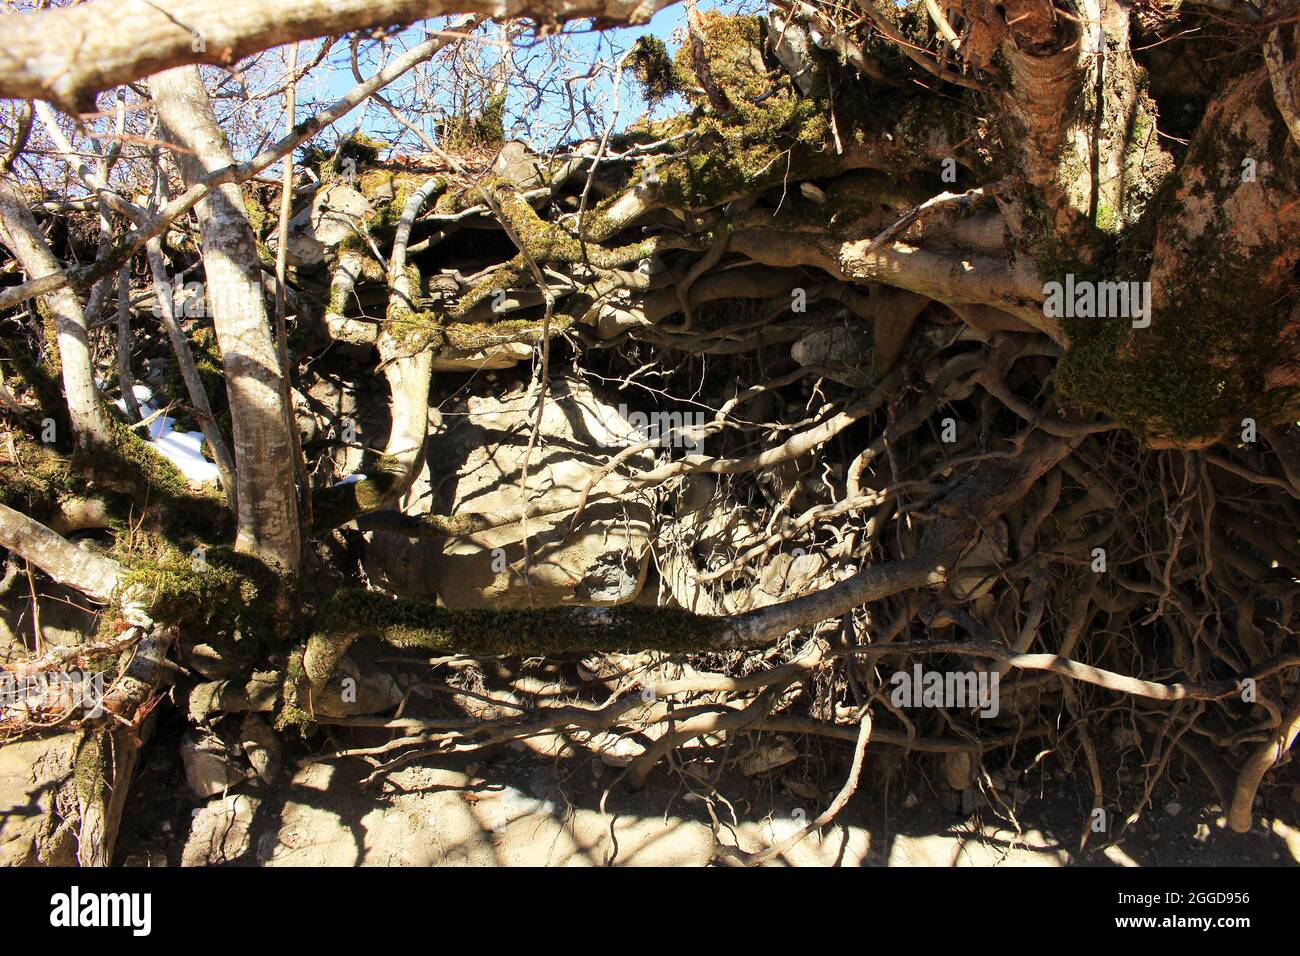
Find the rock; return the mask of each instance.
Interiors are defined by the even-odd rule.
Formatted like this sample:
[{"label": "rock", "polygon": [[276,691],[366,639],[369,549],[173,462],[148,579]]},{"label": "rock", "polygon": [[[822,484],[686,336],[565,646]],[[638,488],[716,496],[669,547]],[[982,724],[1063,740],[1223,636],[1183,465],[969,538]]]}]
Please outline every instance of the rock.
[{"label": "rock", "polygon": [[244,793],[213,800],[202,807],[194,814],[189,835],[182,852],[181,865],[186,867],[218,865],[234,862],[247,855],[251,847],[251,829],[260,801]]},{"label": "rock", "polygon": [[998,519],[986,526],[974,546],[959,559],[950,573],[948,583],[949,591],[956,600],[963,602],[975,600],[989,593],[997,580],[996,568],[1006,563],[1008,559],[1009,538],[1005,521]]},{"label": "rock", "polygon": [[527,191],[538,187],[543,184],[544,163],[543,159],[531,151],[525,143],[518,141],[512,141],[504,144],[500,149],[492,164],[491,171],[493,176],[509,181],[522,191]]},{"label": "rock", "polygon": [[384,670],[367,665],[360,668],[350,653],[343,657],[334,673],[322,689],[315,692],[311,697],[312,711],[323,716],[338,717],[368,715],[388,712],[402,703],[404,695],[393,677]]},{"label": "rock", "polygon": [[1172,817],[1179,815],[1182,809],[1181,805],[1175,801],[1171,801],[1164,804],[1164,809],[1167,814]]},{"label": "rock", "polygon": [[758,608],[790,599],[819,588],[828,582],[822,580],[823,575],[829,567],[830,562],[822,553],[811,552],[797,555],[783,553],[774,556],[763,569],[759,582],[758,594],[754,594],[750,608]]},{"label": "rock", "polygon": [[282,764],[282,746],[278,736],[265,721],[254,713],[247,713],[242,722],[239,731],[239,741],[255,772],[264,783],[272,783],[279,774]]},{"label": "rock", "polygon": [[920,802],[919,797],[913,792],[909,791],[906,795],[903,802],[903,807],[906,809],[911,809],[917,806]]},{"label": "rock", "polygon": [[434,357],[433,372],[471,372],[509,368],[532,357],[534,350],[532,346],[521,342],[511,342],[476,350],[469,350],[446,346]]},{"label": "rock", "polygon": [[223,680],[246,674],[256,662],[256,651],[255,642],[224,634],[207,634],[201,635],[183,634],[177,643],[182,664],[210,680]]},{"label": "rock", "polygon": [[[296,266],[314,265],[323,261],[327,249],[338,246],[372,210],[370,203],[360,192],[342,183],[335,183],[319,190],[314,197],[311,205],[292,218],[289,223],[287,248],[289,263]],[[273,235],[268,242],[274,251],[275,239]]]},{"label": "rock", "polygon": [[[530,589],[521,574],[524,553],[522,528],[517,524],[441,540],[418,540],[385,531],[368,532],[363,562],[372,581],[402,596],[441,600],[448,607],[459,608],[581,605],[610,606],[635,600],[644,582],[649,556],[651,502],[643,496],[618,494],[628,483],[615,474],[601,485],[618,496],[590,499],[575,534],[569,535],[570,513],[529,520]],[[520,469],[535,414],[535,396],[518,389],[503,396],[470,397],[464,414],[447,415],[449,424],[431,438],[432,454],[406,498],[408,513],[500,515],[518,509]],[[541,511],[557,498],[572,501],[601,466],[636,433],[617,409],[577,380],[557,379],[549,388],[538,441],[529,464],[530,504]],[[652,460],[648,452],[634,460],[643,467]]]},{"label": "rock", "polygon": [[599,752],[601,762],[608,767],[622,768],[627,766],[645,751],[645,747],[634,740],[617,734],[607,733],[602,733],[591,742]]},{"label": "rock", "polygon": [[825,192],[811,182],[805,182],[800,184],[800,190],[803,196],[818,205],[824,204],[827,200]]},{"label": "rock", "polygon": [[813,330],[794,342],[791,348],[791,358],[801,366],[833,366],[825,375],[832,380],[853,388],[865,388],[870,382],[871,352],[869,334],[863,327],[852,328],[840,325]]},{"label": "rock", "polygon": [[[41,643],[47,646],[67,646],[84,642],[96,629],[96,615],[81,609],[83,598],[79,592],[54,582],[43,582],[37,606],[40,621]],[[12,646],[24,646],[32,637],[32,615],[30,597],[11,597],[0,605],[0,649]],[[0,576],[4,566],[0,565]]]},{"label": "rock", "polygon": [[0,749],[0,866],[72,866],[77,864],[77,825],[80,815],[74,780],[74,769],[79,733],[71,732],[6,742]]},{"label": "rock", "polygon": [[751,776],[767,772],[793,762],[798,757],[798,753],[793,746],[786,738],[779,736],[756,747],[741,757],[738,764],[743,774]]},{"label": "rock", "polygon": [[185,703],[188,716],[196,723],[204,723],[212,712],[258,712],[267,713],[274,710],[279,698],[281,683],[280,673],[271,671],[254,672],[248,680],[211,681],[199,684],[190,689]]},{"label": "rock", "polygon": [[976,766],[974,756],[967,751],[945,753],[941,759],[940,765],[942,774],[945,780],[954,791],[963,791],[973,786]]},{"label": "rock", "polygon": [[180,753],[188,785],[197,796],[205,798],[222,793],[244,781],[245,776],[241,769],[233,764],[225,745],[215,734],[199,731],[190,731],[183,737],[180,746]]},{"label": "rock", "polygon": [[827,92],[827,82],[825,70],[818,62],[813,42],[806,27],[802,24],[790,22],[780,11],[772,10],[767,13],[769,24],[767,43],[773,54],[793,79],[801,94],[806,97],[821,97]]}]

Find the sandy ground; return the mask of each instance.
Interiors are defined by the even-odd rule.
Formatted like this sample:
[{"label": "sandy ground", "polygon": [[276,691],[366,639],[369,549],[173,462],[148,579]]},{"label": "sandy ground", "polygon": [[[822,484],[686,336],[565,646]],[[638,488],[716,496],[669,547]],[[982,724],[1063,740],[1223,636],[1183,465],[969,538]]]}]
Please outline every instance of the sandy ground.
[{"label": "sandy ground", "polygon": [[[746,777],[730,766],[704,780],[704,771],[657,772],[644,790],[631,792],[617,780],[620,771],[588,756],[562,760],[521,749],[501,749],[487,756],[428,758],[366,786],[368,767],[356,759],[300,764],[303,754],[292,755],[280,779],[270,786],[245,784],[205,802],[186,789],[170,735],[164,731],[150,745],[118,846],[117,862],[129,865],[430,865],[592,866],[606,864],[696,866],[722,863],[715,839],[752,853],[781,842],[822,811],[842,782],[838,750],[810,753],[777,770]],[[1079,836],[1089,817],[1087,780],[1041,763],[1033,778],[991,778],[997,784],[957,795],[931,774],[868,756],[862,787],[836,821],[772,860],[777,865],[849,866],[1294,865],[1300,860],[1300,792],[1288,779],[1269,789],[1256,829],[1245,835],[1230,832],[1211,792],[1191,775],[1178,774],[1155,791],[1153,805],[1116,841],[1091,838],[1089,848],[1079,853]]]}]

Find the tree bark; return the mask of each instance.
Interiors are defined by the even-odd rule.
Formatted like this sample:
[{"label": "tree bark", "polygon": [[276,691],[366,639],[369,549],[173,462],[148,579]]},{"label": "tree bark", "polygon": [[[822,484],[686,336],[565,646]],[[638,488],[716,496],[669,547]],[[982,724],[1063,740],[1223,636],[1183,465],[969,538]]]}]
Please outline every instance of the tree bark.
[{"label": "tree bark", "polygon": [[[266,307],[255,241],[239,186],[227,183],[214,190],[197,206],[208,299],[225,365],[237,472],[238,524],[237,547],[294,572],[300,563],[300,542],[290,417],[285,405],[281,369]],[[160,73],[148,81],[164,137],[192,152],[176,152],[176,161],[188,186],[233,163],[197,69],[191,66]]]},{"label": "tree bark", "polygon": [[[65,392],[76,443],[80,451],[90,451],[94,446],[108,444],[107,422],[95,386],[86,319],[81,303],[72,289],[62,288],[47,295],[44,300],[54,324]],[[7,246],[30,277],[36,279],[60,273],[63,268],[50,249],[30,212],[19,188],[7,177],[0,177],[0,242]]]},{"label": "tree bark", "polygon": [[121,578],[122,568],[117,562],[91,551],[79,548],[42,524],[0,503],[0,546],[29,561],[56,581],[78,590],[95,600],[108,604]]}]

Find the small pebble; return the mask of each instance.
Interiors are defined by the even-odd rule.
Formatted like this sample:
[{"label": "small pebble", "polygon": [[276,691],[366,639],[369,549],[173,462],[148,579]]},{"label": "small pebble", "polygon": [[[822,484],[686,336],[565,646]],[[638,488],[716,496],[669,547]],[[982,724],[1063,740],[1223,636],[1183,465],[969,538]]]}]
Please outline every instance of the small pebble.
[{"label": "small pebble", "polygon": [[1170,817],[1177,816],[1182,810],[1181,804],[1174,801],[1170,801],[1163,806],[1165,811]]}]

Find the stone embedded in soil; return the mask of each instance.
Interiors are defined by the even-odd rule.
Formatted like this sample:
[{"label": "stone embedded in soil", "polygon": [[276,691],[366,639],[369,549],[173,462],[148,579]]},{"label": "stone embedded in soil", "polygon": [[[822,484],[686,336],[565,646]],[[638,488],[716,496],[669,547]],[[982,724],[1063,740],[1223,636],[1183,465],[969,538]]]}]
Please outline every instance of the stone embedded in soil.
[{"label": "stone embedded in soil", "polygon": [[242,770],[233,764],[224,743],[214,735],[195,731],[186,734],[180,744],[180,753],[188,785],[197,796],[205,798],[221,793],[244,781],[245,776]]},{"label": "stone embedded in soil", "polygon": [[797,759],[798,753],[789,741],[782,738],[777,738],[770,743],[757,747],[740,758],[739,764],[742,772],[747,776],[752,776],[772,770],[790,763]]}]

